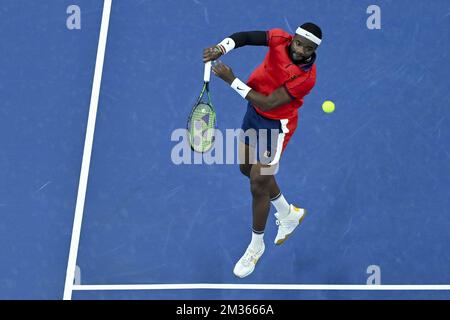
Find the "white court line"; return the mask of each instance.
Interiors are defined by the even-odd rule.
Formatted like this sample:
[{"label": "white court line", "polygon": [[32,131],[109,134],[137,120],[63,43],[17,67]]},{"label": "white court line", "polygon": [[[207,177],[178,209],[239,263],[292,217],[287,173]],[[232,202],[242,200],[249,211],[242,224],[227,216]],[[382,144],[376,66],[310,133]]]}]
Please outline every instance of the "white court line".
[{"label": "white court line", "polygon": [[343,290],[366,291],[446,291],[450,291],[450,285],[335,285],[313,284],[233,284],[195,283],[187,284],[159,284],[107,285],[74,285],[72,290],[81,291],[110,290],[181,290],[186,289],[190,290],[195,289],[218,289],[247,290]]},{"label": "white court line", "polygon": [[71,300],[73,287],[77,257],[85,200],[90,164],[93,142],[98,105],[103,67],[107,38],[112,0],[104,0],[102,18],[97,53],[94,76],[90,104],[88,120],[80,175],[73,227],[69,254],[63,300]]}]

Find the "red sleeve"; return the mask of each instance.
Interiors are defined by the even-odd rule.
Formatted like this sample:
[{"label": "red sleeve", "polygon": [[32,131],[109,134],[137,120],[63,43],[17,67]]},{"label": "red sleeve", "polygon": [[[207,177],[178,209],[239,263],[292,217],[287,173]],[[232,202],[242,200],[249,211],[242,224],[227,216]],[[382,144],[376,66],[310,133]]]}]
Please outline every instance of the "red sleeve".
[{"label": "red sleeve", "polygon": [[306,79],[300,77],[289,81],[285,83],[285,87],[291,97],[297,100],[301,100],[304,97],[310,93],[315,84],[315,80],[311,77]]},{"label": "red sleeve", "polygon": [[291,41],[292,37],[290,34],[285,31],[281,29],[272,29],[267,31],[268,46],[270,47],[274,47],[283,44],[285,44]]}]

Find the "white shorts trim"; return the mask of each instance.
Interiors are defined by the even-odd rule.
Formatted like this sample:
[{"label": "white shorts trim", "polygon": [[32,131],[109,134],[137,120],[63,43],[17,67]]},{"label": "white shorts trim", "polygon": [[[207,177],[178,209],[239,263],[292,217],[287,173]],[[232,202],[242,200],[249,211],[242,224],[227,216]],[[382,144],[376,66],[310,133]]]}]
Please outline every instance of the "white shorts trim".
[{"label": "white shorts trim", "polygon": [[282,119],[280,120],[282,132],[278,136],[276,148],[276,152],[274,158],[269,164],[270,165],[274,165],[278,163],[281,157],[281,152],[282,154],[284,140],[285,138],[285,134],[289,132],[289,130],[287,127],[287,125],[289,121],[288,119]]}]

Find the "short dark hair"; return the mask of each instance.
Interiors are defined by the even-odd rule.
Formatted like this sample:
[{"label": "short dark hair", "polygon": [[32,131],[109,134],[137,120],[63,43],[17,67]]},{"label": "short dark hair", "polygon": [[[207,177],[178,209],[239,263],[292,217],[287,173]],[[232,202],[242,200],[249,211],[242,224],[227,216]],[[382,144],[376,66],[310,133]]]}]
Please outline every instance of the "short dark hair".
[{"label": "short dark hair", "polygon": [[320,39],[322,39],[322,32],[320,28],[320,27],[313,23],[309,22],[302,24],[300,27],[305,30],[312,33],[315,36]]}]

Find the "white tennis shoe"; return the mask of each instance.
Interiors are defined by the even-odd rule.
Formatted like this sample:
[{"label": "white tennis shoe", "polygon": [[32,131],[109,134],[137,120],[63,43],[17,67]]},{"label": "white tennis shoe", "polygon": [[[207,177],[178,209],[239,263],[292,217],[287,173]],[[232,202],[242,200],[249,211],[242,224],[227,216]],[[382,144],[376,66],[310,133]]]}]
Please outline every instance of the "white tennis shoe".
[{"label": "white tennis shoe", "polygon": [[275,214],[276,219],[277,217],[276,223],[278,226],[278,231],[274,242],[277,246],[283,244],[285,240],[287,240],[290,235],[294,232],[297,227],[303,220],[307,212],[305,209],[296,207],[291,204],[290,209],[289,215],[282,219],[279,219],[278,213]]},{"label": "white tennis shoe", "polygon": [[237,277],[242,278],[246,277],[252,273],[253,272],[258,261],[264,252],[265,251],[265,247],[264,242],[260,251],[255,251],[250,245],[247,249],[244,254],[236,264],[234,268],[233,272]]}]

